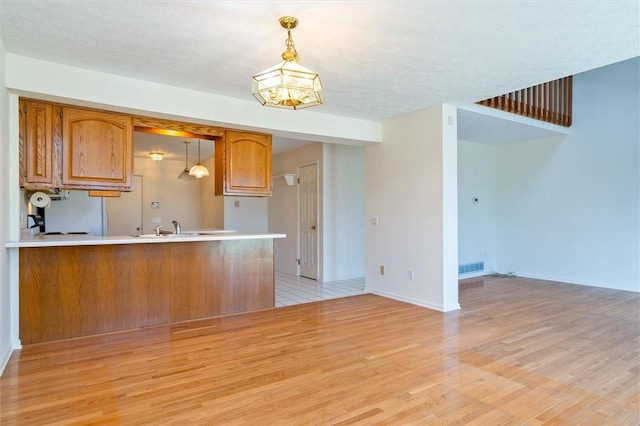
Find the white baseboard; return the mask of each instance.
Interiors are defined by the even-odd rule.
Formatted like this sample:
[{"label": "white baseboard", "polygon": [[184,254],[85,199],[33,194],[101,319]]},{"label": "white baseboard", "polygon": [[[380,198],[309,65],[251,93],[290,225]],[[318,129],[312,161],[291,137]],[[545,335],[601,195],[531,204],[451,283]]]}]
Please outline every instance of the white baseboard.
[{"label": "white baseboard", "polygon": [[484,271],[479,271],[467,273],[459,274],[457,279],[461,279],[474,278],[489,275],[493,273],[493,272],[486,271],[482,270]]},{"label": "white baseboard", "polygon": [[408,298],[404,296],[396,294],[378,290],[371,289],[365,286],[365,291],[369,293],[393,299],[438,311],[443,313],[457,310],[461,309],[459,304],[457,303],[453,306],[449,306],[445,307],[439,304],[434,304],[427,301],[412,298]]},{"label": "white baseboard", "polygon": [[7,365],[12,354],[13,350],[12,348],[6,348],[8,349],[3,352],[5,353],[0,354],[0,375],[1,377]]},{"label": "white baseboard", "polygon": [[[608,283],[591,282],[585,281],[576,280],[569,278],[565,277],[553,276],[516,271],[514,276],[520,277],[534,279],[564,283],[586,286],[593,287],[605,288],[617,290],[629,291],[636,292],[640,292],[640,287],[634,289],[628,288],[624,288],[617,286],[613,286]],[[508,272],[495,272],[498,273],[508,274]]]},{"label": "white baseboard", "polygon": [[284,268],[280,269],[275,269],[276,274],[277,273],[281,273],[296,276],[298,275],[297,270],[291,270]]}]

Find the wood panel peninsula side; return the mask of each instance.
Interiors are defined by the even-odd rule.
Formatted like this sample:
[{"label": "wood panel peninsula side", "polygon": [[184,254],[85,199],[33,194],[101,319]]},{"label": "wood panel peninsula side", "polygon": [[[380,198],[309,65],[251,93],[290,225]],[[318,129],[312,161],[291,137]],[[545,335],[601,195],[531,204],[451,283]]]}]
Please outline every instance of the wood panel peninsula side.
[{"label": "wood panel peninsula side", "polygon": [[44,239],[41,244],[24,242],[14,244],[19,250],[19,338],[25,345],[219,316],[274,307],[274,262],[273,239],[286,237],[280,234],[241,234],[235,235],[155,239],[134,238],[112,241],[105,237],[79,241],[77,245],[63,239],[58,242]]}]

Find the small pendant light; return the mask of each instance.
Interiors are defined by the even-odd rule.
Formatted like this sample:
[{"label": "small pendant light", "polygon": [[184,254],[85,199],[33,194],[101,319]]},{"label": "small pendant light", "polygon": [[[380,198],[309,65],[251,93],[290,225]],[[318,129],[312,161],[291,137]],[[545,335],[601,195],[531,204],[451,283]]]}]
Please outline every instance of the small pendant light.
[{"label": "small pendant light", "polygon": [[207,168],[201,164],[200,153],[200,140],[198,140],[198,160],[197,164],[192,167],[189,171],[189,175],[194,176],[199,179],[205,176],[209,176],[209,172]]}]

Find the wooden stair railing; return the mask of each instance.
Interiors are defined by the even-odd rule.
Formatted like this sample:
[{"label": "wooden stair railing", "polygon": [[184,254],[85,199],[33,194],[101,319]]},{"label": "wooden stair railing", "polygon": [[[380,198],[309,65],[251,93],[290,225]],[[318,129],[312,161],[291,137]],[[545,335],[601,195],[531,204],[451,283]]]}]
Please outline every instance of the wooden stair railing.
[{"label": "wooden stair railing", "polygon": [[572,76],[568,76],[560,79],[523,89],[499,96],[476,102],[478,104],[543,121],[566,127],[570,127],[572,123]]}]

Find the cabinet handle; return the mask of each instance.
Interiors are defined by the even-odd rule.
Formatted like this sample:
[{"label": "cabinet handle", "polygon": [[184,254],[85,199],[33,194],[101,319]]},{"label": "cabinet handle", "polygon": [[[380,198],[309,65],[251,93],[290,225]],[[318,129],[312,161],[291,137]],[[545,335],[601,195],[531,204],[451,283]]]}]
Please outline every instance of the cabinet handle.
[{"label": "cabinet handle", "polygon": [[314,225],[312,225],[311,228],[312,230],[316,230],[316,226]]}]

